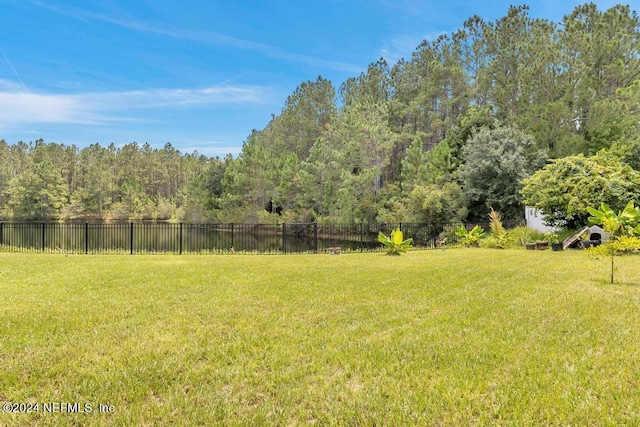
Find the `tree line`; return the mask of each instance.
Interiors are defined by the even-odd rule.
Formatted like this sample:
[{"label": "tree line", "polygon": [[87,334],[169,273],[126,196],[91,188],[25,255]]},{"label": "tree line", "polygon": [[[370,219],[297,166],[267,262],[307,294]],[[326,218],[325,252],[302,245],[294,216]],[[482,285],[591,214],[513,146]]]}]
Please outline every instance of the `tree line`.
[{"label": "tree line", "polygon": [[168,143],[161,149],[152,148],[148,143],[140,145],[134,142],[120,147],[110,144],[107,148],[96,144],[81,148],[38,140],[28,144],[21,142],[11,145],[0,139],[0,208],[4,219],[49,220],[74,219],[97,219],[101,220],[148,219],[170,220],[185,217],[188,213],[188,189],[191,182],[208,170],[210,159],[197,153],[182,154]]},{"label": "tree line", "polygon": [[[253,131],[244,142],[239,157],[214,158],[180,153],[169,144],[160,150],[133,143],[119,148],[94,145],[82,149],[44,142],[12,145],[0,143],[0,209],[7,218],[137,218],[235,222],[382,222],[485,221],[490,209],[498,210],[507,221],[523,217],[525,201],[574,222],[581,218],[556,211],[563,203],[540,199],[550,188],[534,174],[560,169],[570,175],[580,168],[552,168],[562,159],[579,164],[580,155],[591,163],[634,172],[640,167],[639,131],[640,115],[640,19],[628,6],[618,5],[603,11],[591,2],[577,7],[559,23],[529,17],[527,6],[510,7],[505,16],[491,23],[473,15],[460,30],[420,44],[409,59],[390,64],[382,58],[368,66],[366,71],[336,86],[322,77],[300,84],[264,129]],[[635,183],[625,191],[640,191]],[[597,176],[598,165],[587,171]],[[592,195],[573,195],[589,199]]]}]

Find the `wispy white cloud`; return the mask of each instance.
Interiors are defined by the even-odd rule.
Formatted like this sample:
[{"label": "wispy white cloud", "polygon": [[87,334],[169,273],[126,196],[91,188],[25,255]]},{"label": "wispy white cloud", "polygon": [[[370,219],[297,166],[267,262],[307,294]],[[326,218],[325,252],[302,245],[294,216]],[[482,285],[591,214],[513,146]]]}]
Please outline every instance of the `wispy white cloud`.
[{"label": "wispy white cloud", "polygon": [[96,20],[132,30],[159,35],[172,38],[188,40],[202,43],[227,46],[254,51],[264,56],[336,70],[348,72],[360,72],[362,67],[351,64],[319,58],[287,51],[282,48],[235,37],[220,33],[207,30],[192,30],[173,27],[166,25],[161,26],[138,20],[128,20],[116,18],[106,15],[88,11],[74,7],[64,8],[38,0],[30,0],[30,3],[49,10],[58,14],[81,20]]},{"label": "wispy white cloud", "polygon": [[29,124],[42,123],[97,125],[144,121],[144,110],[155,109],[175,110],[202,107],[214,107],[233,104],[258,104],[266,102],[270,92],[268,88],[259,86],[217,86],[194,89],[157,89],[133,91],[65,94],[26,92],[13,82],[0,79],[0,111],[4,111],[0,118],[0,130],[15,129]]},{"label": "wispy white cloud", "polygon": [[116,109],[165,108],[186,108],[207,105],[249,103],[264,103],[269,89],[264,87],[254,86],[215,86],[198,89],[156,89],[133,91],[98,93],[88,93],[79,96],[84,103],[105,109]]},{"label": "wispy white cloud", "polygon": [[409,60],[416,49],[425,39],[428,42],[435,41],[437,38],[446,33],[445,31],[441,31],[419,36],[404,34],[394,36],[384,41],[382,48],[379,51],[379,55],[387,60],[391,65],[403,58]]}]

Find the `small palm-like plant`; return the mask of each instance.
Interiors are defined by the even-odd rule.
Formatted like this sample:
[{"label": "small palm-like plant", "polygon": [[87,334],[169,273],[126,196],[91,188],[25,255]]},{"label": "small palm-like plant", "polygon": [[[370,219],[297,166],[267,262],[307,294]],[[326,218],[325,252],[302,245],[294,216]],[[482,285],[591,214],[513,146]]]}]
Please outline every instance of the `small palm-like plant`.
[{"label": "small palm-like plant", "polygon": [[471,230],[467,230],[465,226],[461,225],[456,229],[455,235],[460,238],[459,241],[462,244],[467,247],[475,246],[479,246],[480,240],[484,237],[485,233],[483,229],[477,225],[472,228]]},{"label": "small palm-like plant", "polygon": [[633,201],[630,201],[624,209],[617,213],[606,204],[602,203],[599,209],[588,207],[587,210],[592,216],[588,218],[589,222],[595,224],[602,225],[604,231],[610,234],[609,240],[603,245],[591,249],[591,253],[598,255],[605,255],[610,257],[611,266],[610,277],[610,283],[614,283],[615,257],[621,253],[637,252],[640,248],[640,211],[634,205]]},{"label": "small palm-like plant", "polygon": [[545,240],[551,243],[559,243],[559,238],[558,234],[554,232],[548,231],[549,232],[545,232],[544,235]]},{"label": "small palm-like plant", "polygon": [[405,252],[412,248],[412,244],[413,239],[409,238],[403,241],[403,234],[400,229],[396,229],[391,232],[390,236],[386,236],[383,232],[379,232],[378,239],[381,243],[387,247],[387,255],[401,255],[401,253]]}]

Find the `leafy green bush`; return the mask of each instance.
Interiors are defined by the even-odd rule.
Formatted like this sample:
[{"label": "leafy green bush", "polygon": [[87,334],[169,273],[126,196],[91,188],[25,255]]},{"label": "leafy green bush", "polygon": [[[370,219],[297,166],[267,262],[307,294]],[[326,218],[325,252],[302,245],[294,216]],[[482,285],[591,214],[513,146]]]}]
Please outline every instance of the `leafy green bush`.
[{"label": "leafy green bush", "polygon": [[578,228],[584,225],[588,216],[587,206],[605,203],[615,209],[622,209],[627,202],[637,197],[637,190],[640,186],[640,173],[610,154],[602,152],[589,158],[579,155],[558,159],[536,172],[529,178],[524,180],[523,194],[525,203],[540,210],[550,225],[565,226],[569,228]]},{"label": "leafy green bush", "polygon": [[479,225],[474,226],[471,230],[467,230],[463,224],[457,227],[455,234],[459,237],[458,241],[462,244],[467,247],[475,246],[479,246],[479,242],[485,235],[484,231]]},{"label": "leafy green bush", "polygon": [[493,129],[483,128],[474,133],[462,149],[463,164],[459,171],[459,176],[463,185],[464,191],[468,199],[469,213],[468,217],[474,221],[479,220],[485,215],[486,208],[491,206],[499,210],[506,219],[520,218],[523,208],[521,192],[523,179],[528,177],[545,164],[545,156],[543,152],[536,149],[533,137],[514,128],[497,126]]},{"label": "leafy green bush", "polygon": [[551,243],[560,243],[559,236],[557,233],[550,231],[544,233],[544,241]]},{"label": "leafy green bush", "polygon": [[532,243],[537,241],[541,241],[544,237],[543,233],[525,226],[520,226],[509,230],[508,235],[510,236],[510,240],[516,244],[522,246],[526,243]]}]

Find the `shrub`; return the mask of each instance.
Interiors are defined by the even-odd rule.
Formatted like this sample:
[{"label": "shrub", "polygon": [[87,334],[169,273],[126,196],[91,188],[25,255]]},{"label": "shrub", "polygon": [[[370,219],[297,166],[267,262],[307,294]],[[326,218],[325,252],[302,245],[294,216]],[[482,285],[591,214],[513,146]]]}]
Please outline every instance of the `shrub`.
[{"label": "shrub", "polygon": [[387,247],[387,255],[399,255],[402,253],[407,251],[412,248],[411,244],[414,239],[410,238],[403,240],[403,234],[400,229],[396,229],[391,232],[390,236],[386,236],[383,232],[379,232],[378,239],[381,243]]},{"label": "shrub", "polygon": [[508,235],[502,223],[500,214],[492,208],[490,213],[489,213],[491,236],[487,239],[486,244],[487,247],[504,249],[503,248],[507,247],[510,242],[509,241]]},{"label": "shrub", "polygon": [[622,209],[627,202],[637,196],[640,189],[640,172],[624,164],[614,156],[603,152],[591,157],[579,155],[558,159],[533,174],[525,183],[522,193],[526,204],[540,210],[549,225],[564,226],[571,228],[578,228],[584,225],[589,214],[587,208],[591,205],[606,203],[614,209]]},{"label": "shrub", "polygon": [[544,236],[543,233],[525,226],[520,226],[509,230],[508,233],[512,241],[517,244],[522,246],[526,243],[530,243],[542,240]]},{"label": "shrub", "polygon": [[458,241],[462,244],[467,247],[475,246],[479,246],[479,242],[485,235],[484,231],[479,225],[474,226],[471,230],[467,230],[463,224],[457,227],[455,234],[459,237]]}]

